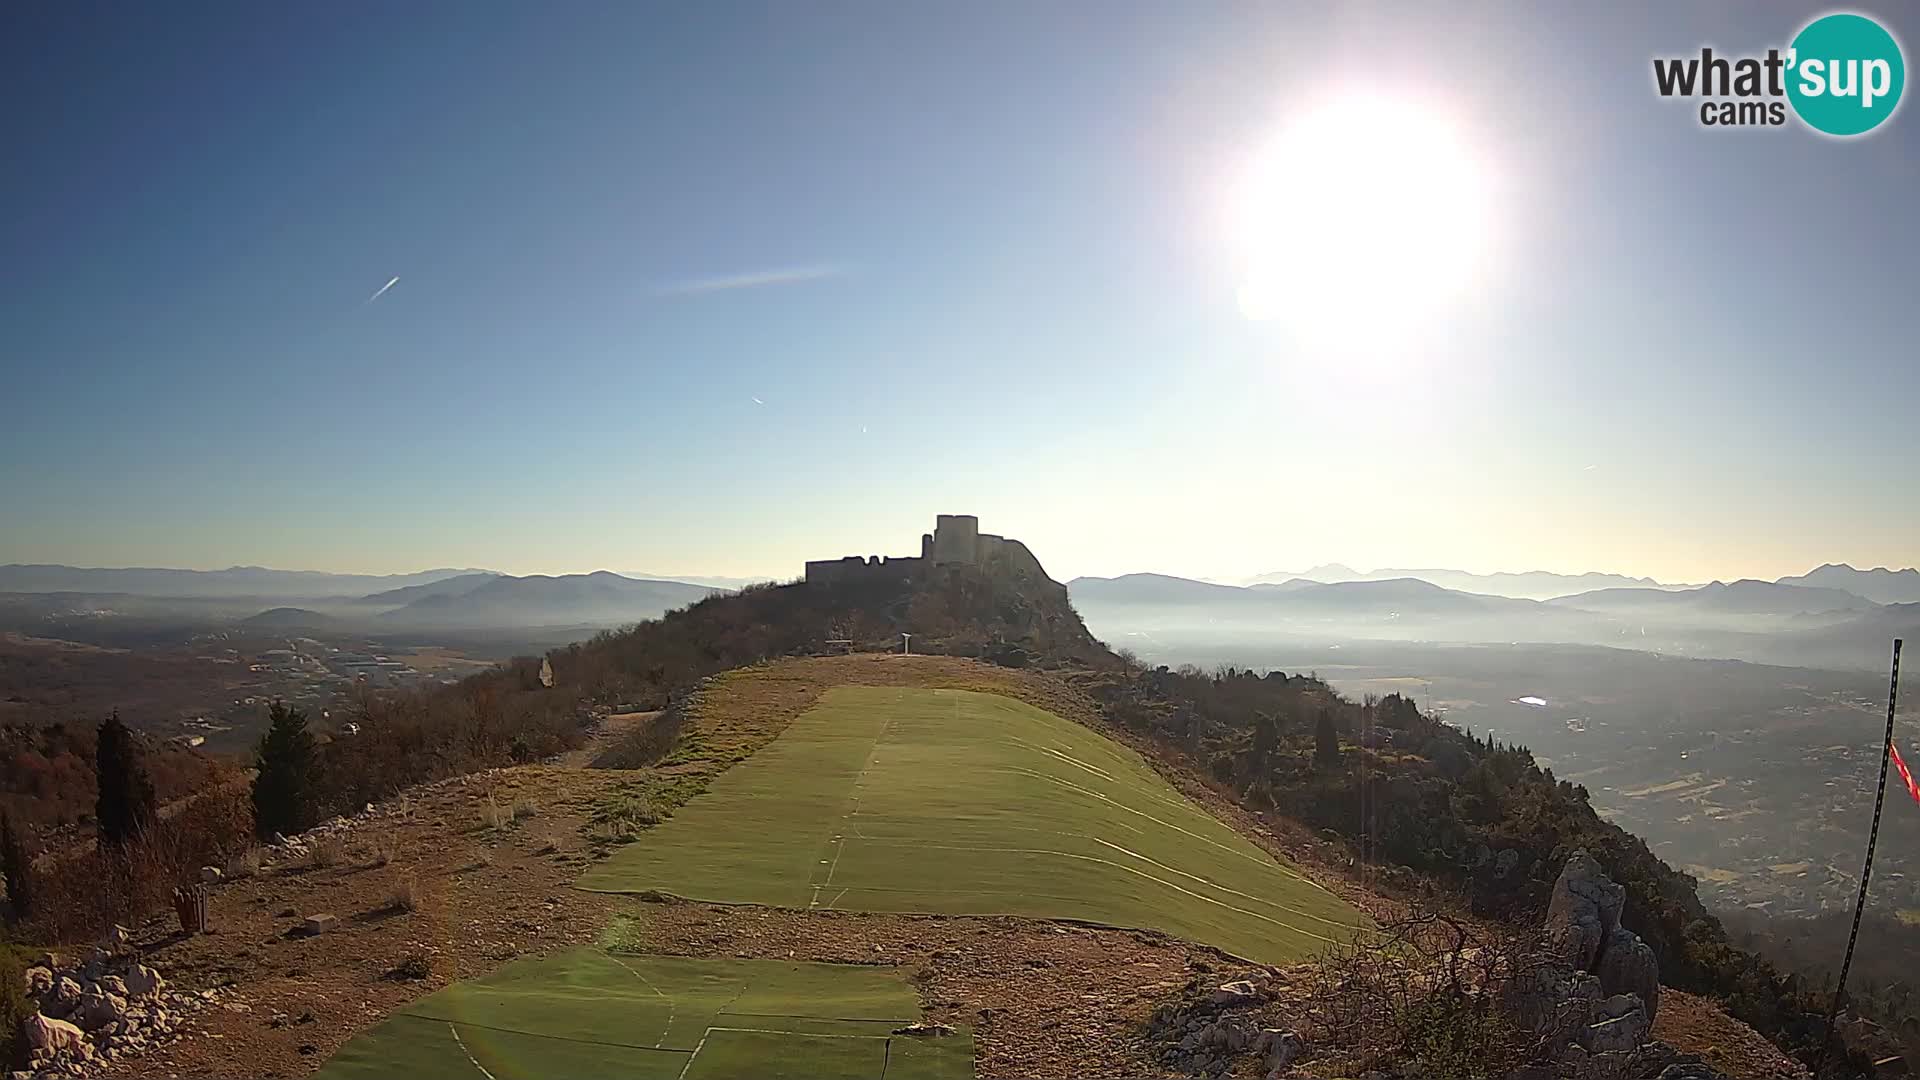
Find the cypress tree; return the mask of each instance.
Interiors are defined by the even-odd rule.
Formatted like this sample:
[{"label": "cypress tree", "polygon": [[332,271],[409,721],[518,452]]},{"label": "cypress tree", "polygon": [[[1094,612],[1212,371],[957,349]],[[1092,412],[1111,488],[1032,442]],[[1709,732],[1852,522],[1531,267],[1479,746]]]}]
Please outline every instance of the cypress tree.
[{"label": "cypress tree", "polygon": [[4,873],[11,918],[16,921],[30,917],[34,909],[34,886],[32,862],[23,838],[13,825],[10,815],[0,811],[0,873]]},{"label": "cypress tree", "polygon": [[123,847],[157,821],[157,804],[154,786],[142,759],[140,749],[132,734],[115,712],[98,729],[96,764],[98,787],[96,818],[100,843],[109,847]]},{"label": "cypress tree", "polygon": [[1318,713],[1315,732],[1315,762],[1321,765],[1338,765],[1340,755],[1338,738],[1332,714],[1329,709],[1322,707]]},{"label": "cypress tree", "polygon": [[270,727],[256,749],[257,773],[252,790],[256,833],[264,840],[275,833],[294,834],[312,826],[316,802],[313,786],[313,777],[317,756],[317,746],[303,712],[276,701],[269,708]]}]

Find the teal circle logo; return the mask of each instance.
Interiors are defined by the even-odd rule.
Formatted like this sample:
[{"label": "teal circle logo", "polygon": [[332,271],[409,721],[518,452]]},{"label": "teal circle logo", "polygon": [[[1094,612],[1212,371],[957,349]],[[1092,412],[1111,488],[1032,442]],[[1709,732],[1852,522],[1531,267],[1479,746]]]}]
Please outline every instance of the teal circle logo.
[{"label": "teal circle logo", "polygon": [[1845,137],[1863,134],[1876,128],[1893,114],[1901,99],[1905,78],[1903,54],[1892,34],[1871,18],[1851,13],[1834,13],[1818,18],[1802,29],[1791,42],[1788,58],[1787,95],[1797,115],[1812,128],[1829,135]]}]

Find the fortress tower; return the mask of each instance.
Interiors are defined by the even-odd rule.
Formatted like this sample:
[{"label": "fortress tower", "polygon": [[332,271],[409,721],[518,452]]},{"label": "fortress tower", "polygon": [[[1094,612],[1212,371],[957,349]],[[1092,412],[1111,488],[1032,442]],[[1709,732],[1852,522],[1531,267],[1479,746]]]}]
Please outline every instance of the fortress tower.
[{"label": "fortress tower", "polygon": [[993,574],[1046,580],[1046,573],[1027,548],[1018,541],[980,532],[976,515],[937,515],[935,532],[922,535],[919,557],[848,556],[840,559],[806,562],[806,580],[810,583],[840,583],[854,581],[903,580],[937,566],[973,565]]}]

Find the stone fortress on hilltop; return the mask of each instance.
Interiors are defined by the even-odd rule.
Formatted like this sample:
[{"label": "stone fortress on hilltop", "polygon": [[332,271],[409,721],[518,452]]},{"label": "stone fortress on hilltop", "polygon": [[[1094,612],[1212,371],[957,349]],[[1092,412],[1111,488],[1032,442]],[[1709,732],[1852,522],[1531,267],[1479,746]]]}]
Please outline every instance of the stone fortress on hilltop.
[{"label": "stone fortress on hilltop", "polygon": [[944,515],[937,515],[935,532],[922,535],[919,557],[847,556],[839,559],[811,561],[805,563],[805,581],[810,584],[840,584],[854,582],[897,582],[910,579],[941,566],[973,566],[992,576],[1013,578],[1032,577],[1047,581],[1047,574],[1028,548],[1020,541],[980,532],[975,515]]}]

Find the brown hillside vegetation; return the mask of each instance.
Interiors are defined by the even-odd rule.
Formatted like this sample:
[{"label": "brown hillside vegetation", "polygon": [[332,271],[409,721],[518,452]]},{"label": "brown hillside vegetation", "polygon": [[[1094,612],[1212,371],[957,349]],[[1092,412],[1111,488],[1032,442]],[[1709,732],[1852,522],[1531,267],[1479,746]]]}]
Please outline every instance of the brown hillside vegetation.
[{"label": "brown hillside vegetation", "polygon": [[[851,684],[952,688],[1004,694],[1086,724],[1105,725],[1088,697],[1050,674],[949,657],[854,656],[763,663],[717,676],[680,704],[678,724],[656,766],[626,770],[530,765],[439,781],[306,838],[255,868],[242,859],[211,895],[212,934],[183,938],[164,917],[147,921],[136,934],[144,958],[188,990],[216,990],[213,1001],[174,1042],[114,1066],[105,1075],[298,1076],[313,1070],[355,1033],[446,982],[484,974],[508,959],[606,938],[625,946],[678,955],[804,959],[894,965],[910,970],[936,1019],[973,1028],[981,1077],[1168,1076],[1146,1024],[1158,1007],[1231,979],[1253,977],[1271,997],[1262,1022],[1304,1025],[1306,973],[1254,968],[1212,950],[1147,932],[1067,927],[1021,919],[808,912],[589,894],[569,887],[581,868],[621,842],[647,843],[645,825],[620,815],[636,801],[663,817],[717,774],[772,740],[831,686]],[[1661,1032],[1684,1051],[1713,1052],[1731,1076],[1785,1076],[1747,1042],[1757,1037],[1706,1002],[1694,1002]],[[336,914],[336,928],[310,939],[292,933],[306,915]],[[1161,765],[1221,813],[1226,800],[1206,782]],[[1242,811],[1222,816],[1261,843],[1282,844]],[[1395,908],[1347,881],[1342,890],[1381,912]],[[634,736],[643,724],[604,733],[603,744]],[[1292,843],[1324,854],[1325,845],[1297,838]]]}]

